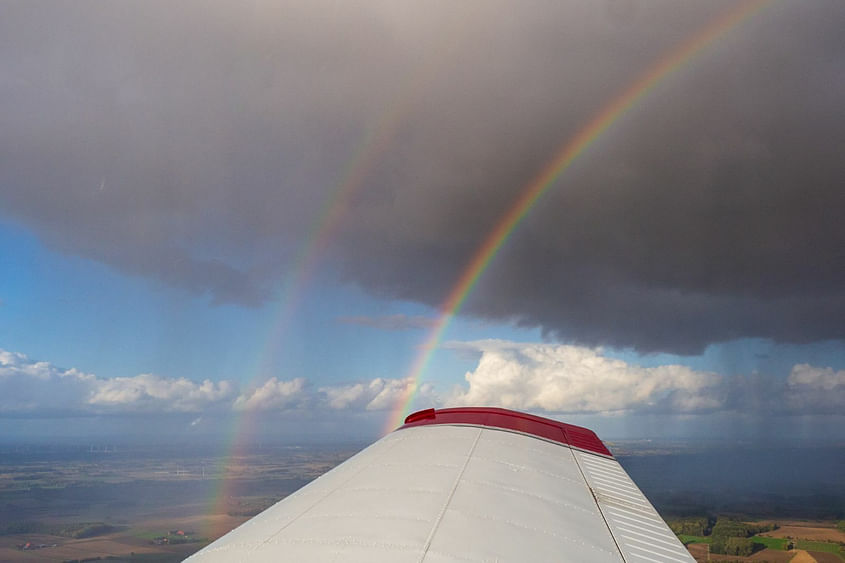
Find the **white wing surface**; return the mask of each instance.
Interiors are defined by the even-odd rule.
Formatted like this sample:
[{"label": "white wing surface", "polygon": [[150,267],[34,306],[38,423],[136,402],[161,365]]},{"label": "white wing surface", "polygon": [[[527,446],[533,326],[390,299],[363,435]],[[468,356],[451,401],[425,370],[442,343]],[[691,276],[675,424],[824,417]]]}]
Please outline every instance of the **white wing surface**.
[{"label": "white wing surface", "polygon": [[308,561],[449,563],[468,562],[690,562],[694,561],[634,483],[594,433],[586,429],[509,410],[489,408],[460,408],[422,411],[408,417],[405,425],[190,557],[191,562],[240,561]]}]

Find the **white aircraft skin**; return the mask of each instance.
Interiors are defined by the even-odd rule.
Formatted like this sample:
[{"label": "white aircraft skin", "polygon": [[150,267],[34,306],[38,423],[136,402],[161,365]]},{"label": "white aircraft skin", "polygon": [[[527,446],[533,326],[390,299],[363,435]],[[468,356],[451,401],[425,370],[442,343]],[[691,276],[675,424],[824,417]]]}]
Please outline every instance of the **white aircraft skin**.
[{"label": "white aircraft skin", "polygon": [[597,563],[602,562],[694,562],[690,555],[597,436],[587,429],[509,410],[493,408],[459,408],[421,411],[408,417],[403,426],[190,557],[189,562],[388,562],[392,563],[543,562]]}]

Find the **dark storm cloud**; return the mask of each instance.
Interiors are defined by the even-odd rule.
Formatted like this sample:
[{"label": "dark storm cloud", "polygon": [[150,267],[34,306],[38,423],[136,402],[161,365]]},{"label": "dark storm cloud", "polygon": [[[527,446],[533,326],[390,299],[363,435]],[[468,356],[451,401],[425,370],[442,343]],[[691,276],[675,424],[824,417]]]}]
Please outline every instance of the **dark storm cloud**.
[{"label": "dark storm cloud", "polygon": [[[0,25],[0,214],[34,229],[50,246],[225,302],[259,304],[283,276],[351,161],[377,123],[387,124],[384,142],[360,190],[351,196],[325,266],[376,294],[440,305],[474,251],[527,184],[565,141],[648,67],[735,2],[385,3],[304,3],[5,3]],[[589,344],[634,346],[641,350],[694,352],[712,342],[750,336],[795,342],[842,338],[845,313],[845,163],[845,82],[842,2],[776,2],[702,52],[698,58],[661,84],[596,142],[539,203],[499,254],[466,305],[471,314],[541,327],[551,335]]]}]

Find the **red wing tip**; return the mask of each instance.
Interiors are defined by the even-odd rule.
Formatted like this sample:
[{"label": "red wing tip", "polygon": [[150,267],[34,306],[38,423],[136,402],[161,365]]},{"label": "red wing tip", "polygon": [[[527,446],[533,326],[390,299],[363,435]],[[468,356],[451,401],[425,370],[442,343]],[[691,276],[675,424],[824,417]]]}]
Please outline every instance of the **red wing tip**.
[{"label": "red wing tip", "polygon": [[594,432],[586,428],[564,423],[551,419],[507,409],[492,407],[459,407],[457,408],[437,409],[431,408],[415,412],[406,417],[404,424],[398,429],[428,425],[476,425],[515,431],[613,458],[612,454]]},{"label": "red wing tip", "polygon": [[436,417],[436,412],[434,408],[430,408],[415,412],[409,415],[405,418],[404,423],[407,424],[420,420],[431,418],[432,419]]}]

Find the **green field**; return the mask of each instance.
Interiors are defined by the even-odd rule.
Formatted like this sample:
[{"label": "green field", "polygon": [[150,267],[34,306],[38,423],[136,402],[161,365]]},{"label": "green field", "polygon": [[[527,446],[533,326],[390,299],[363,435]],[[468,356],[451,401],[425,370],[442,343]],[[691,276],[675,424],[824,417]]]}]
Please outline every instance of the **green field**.
[{"label": "green field", "polygon": [[837,555],[845,561],[845,553],[840,545],[836,543],[828,542],[804,540],[799,539],[797,542],[797,548],[802,550],[833,553]]},{"label": "green field", "polygon": [[145,531],[140,531],[133,534],[136,537],[143,539],[149,540],[153,540],[156,538],[165,536],[169,535],[167,530],[143,530]]},{"label": "green field", "polygon": [[765,545],[768,549],[782,550],[786,551],[789,540],[782,538],[776,538],[761,536],[752,536],[750,539],[755,543],[759,543]]},{"label": "green field", "polygon": [[710,536],[698,536],[681,534],[677,536],[681,542],[686,545],[690,543],[701,543],[710,544],[712,540]]},{"label": "green field", "polygon": [[[792,540],[785,538],[777,538],[760,535],[750,535],[747,539],[758,546],[754,549],[758,551],[764,546],[768,550],[786,551],[791,542],[795,541],[797,549],[813,552],[822,552],[835,554],[845,562],[845,547],[831,541],[817,541],[800,539]],[[714,531],[721,529],[730,528],[729,537],[745,537],[739,532],[752,533],[770,529],[770,525],[763,526],[748,522],[744,523],[735,520],[718,518],[713,526]],[[695,544],[707,544],[714,545],[714,535],[681,534],[676,534],[678,538],[684,545]],[[668,521],[673,529],[684,528],[689,528],[686,524],[693,519],[688,518]]]}]

